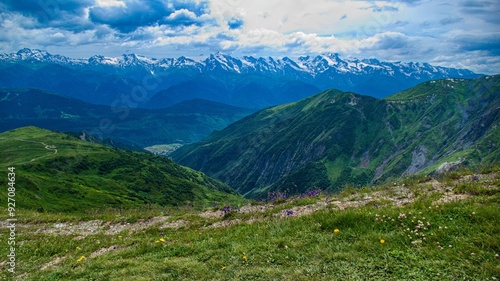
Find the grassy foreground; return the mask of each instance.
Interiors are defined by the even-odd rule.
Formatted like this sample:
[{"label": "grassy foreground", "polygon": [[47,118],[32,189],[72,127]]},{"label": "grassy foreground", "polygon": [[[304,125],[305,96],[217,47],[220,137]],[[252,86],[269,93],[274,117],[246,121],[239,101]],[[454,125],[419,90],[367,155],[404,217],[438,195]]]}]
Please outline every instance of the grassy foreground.
[{"label": "grassy foreground", "polygon": [[[8,229],[1,227],[0,267],[2,280],[265,280],[500,280],[500,174],[498,170],[486,174],[453,174],[439,180],[407,178],[389,185],[367,189],[348,189],[339,194],[328,195],[309,192],[300,197],[284,199],[277,194],[272,202],[251,204],[246,206],[215,206],[202,212],[188,208],[148,208],[129,210],[111,209],[78,214],[42,213],[18,210],[16,274],[9,274],[6,261]],[[7,217],[4,209],[1,218],[4,225]]]}]

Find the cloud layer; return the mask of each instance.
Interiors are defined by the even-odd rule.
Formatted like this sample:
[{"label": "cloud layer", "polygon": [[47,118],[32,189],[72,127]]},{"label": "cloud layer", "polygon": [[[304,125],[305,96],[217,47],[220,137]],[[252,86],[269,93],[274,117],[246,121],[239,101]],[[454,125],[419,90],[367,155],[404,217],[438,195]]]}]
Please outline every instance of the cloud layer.
[{"label": "cloud layer", "polygon": [[491,74],[500,72],[500,4],[495,0],[468,1],[412,0],[373,1],[369,0],[308,0],[280,1],[258,0],[248,1],[236,0],[64,0],[8,0],[0,2],[0,52],[14,52],[24,47],[45,49],[50,52],[77,57],[87,57],[95,54],[114,55],[130,52],[159,57],[183,55],[194,56],[220,51],[237,55],[278,56],[294,56],[330,52],[339,53],[344,56],[366,58],[371,57],[392,61],[423,61],[444,66],[467,68],[477,72]]}]

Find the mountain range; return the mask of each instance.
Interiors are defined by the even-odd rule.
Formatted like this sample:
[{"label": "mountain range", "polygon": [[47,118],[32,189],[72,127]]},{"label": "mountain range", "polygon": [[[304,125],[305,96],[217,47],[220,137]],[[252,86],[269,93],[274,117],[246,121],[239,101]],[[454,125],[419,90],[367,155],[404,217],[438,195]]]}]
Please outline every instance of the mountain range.
[{"label": "mountain range", "polygon": [[344,188],[346,184],[360,186],[397,177],[419,173],[430,174],[462,166],[474,167],[498,163],[500,159],[500,75],[469,79],[445,79],[430,81],[383,99],[376,98],[338,90],[328,90],[303,100],[265,109],[242,119],[222,130],[215,132],[200,142],[182,147],[171,155],[179,163],[203,172],[226,183],[248,197],[263,197],[270,192],[300,193],[310,189],[337,191]]},{"label": "mountain range", "polygon": [[314,56],[304,56],[293,59],[286,57],[281,58],[244,56],[239,58],[219,53],[197,60],[184,57],[155,59],[133,54],[129,54],[118,57],[93,56],[87,59],[75,59],[34,49],[22,49],[16,53],[0,54],[0,88],[31,87],[40,88],[95,104],[132,107],[160,108],[167,107],[182,101],[200,98],[241,107],[258,109],[299,100],[327,89],[333,88],[381,98],[411,87],[425,81],[443,78],[474,78],[481,76],[468,70],[433,66],[427,63],[399,62],[384,62],[373,59],[352,59],[342,58],[337,54],[326,54]]},{"label": "mountain range", "polygon": [[467,70],[438,67],[425,63],[384,62],[373,59],[343,59],[337,54],[329,54],[291,58],[256,58],[248,56],[237,58],[218,53],[197,61],[186,57],[160,59],[148,58],[133,54],[115,58],[96,56],[86,59],[74,59],[37,50],[23,49],[16,53],[0,55],[0,132],[26,126],[36,126],[53,130],[73,132],[73,136],[104,143],[125,143],[121,147],[136,147],[141,149],[152,145],[151,152],[164,148],[174,160],[217,179],[248,197],[261,197],[270,192],[300,193],[310,189],[338,191],[348,184],[358,186],[382,182],[390,178],[419,173],[428,174],[463,166],[491,165],[499,161],[499,76],[482,76]]},{"label": "mountain range", "polygon": [[253,110],[245,109],[200,99],[185,101],[166,108],[158,109],[128,108],[113,108],[109,106],[91,104],[72,98],[39,89],[28,88],[0,89],[0,132],[26,126],[36,126],[51,130],[80,133],[85,132],[102,140],[107,139],[120,143],[141,148],[159,144],[170,144],[175,143],[182,144],[196,142],[209,135],[212,131],[222,129],[228,125],[254,112]]}]

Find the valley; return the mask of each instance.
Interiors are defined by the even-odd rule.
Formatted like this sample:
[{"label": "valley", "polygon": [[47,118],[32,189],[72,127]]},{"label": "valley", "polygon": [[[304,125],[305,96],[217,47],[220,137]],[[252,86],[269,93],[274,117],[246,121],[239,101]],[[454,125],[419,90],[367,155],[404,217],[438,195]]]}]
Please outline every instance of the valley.
[{"label": "valley", "polygon": [[39,89],[29,88],[18,89],[0,89],[0,131],[5,131],[25,126],[36,126],[51,130],[79,133],[86,132],[86,134],[104,140],[108,139],[137,149],[159,144],[181,143],[182,144],[195,142],[200,140],[214,130],[219,130],[236,121],[254,112],[254,110],[235,107],[199,99],[185,101],[167,108],[157,109],[125,108],[90,104],[82,101]]}]

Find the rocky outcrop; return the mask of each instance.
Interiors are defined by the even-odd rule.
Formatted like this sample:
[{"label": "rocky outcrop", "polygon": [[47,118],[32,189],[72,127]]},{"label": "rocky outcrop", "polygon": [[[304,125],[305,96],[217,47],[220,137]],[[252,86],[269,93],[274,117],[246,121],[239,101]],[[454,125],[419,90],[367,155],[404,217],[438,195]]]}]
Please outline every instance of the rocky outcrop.
[{"label": "rocky outcrop", "polygon": [[412,160],[411,164],[405,172],[404,174],[406,174],[411,175],[416,173],[426,166],[427,159],[426,158],[427,150],[425,146],[422,145],[415,148],[412,153]]}]

